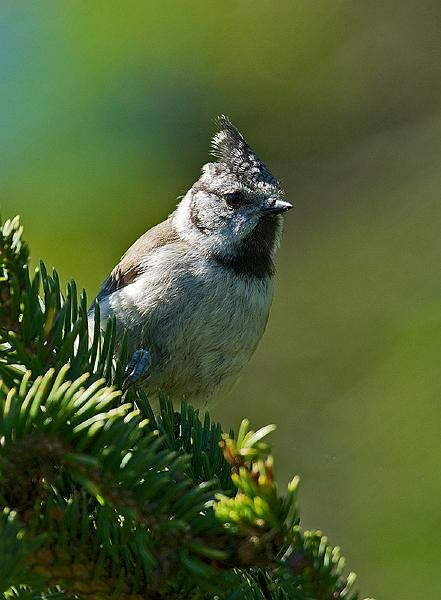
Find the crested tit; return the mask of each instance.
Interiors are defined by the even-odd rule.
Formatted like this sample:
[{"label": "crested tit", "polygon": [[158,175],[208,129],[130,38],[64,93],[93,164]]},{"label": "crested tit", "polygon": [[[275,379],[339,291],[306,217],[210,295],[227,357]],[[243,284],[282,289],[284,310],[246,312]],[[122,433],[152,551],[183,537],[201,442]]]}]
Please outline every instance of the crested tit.
[{"label": "crested tit", "polygon": [[212,154],[219,160],[203,166],[201,175],[168,218],[145,233],[127,251],[104,283],[95,300],[100,305],[101,327],[105,327],[109,316],[115,315],[121,336],[123,327],[128,331],[129,350],[147,349],[151,360],[142,384],[150,395],[162,391],[175,401],[185,397],[194,402],[207,400],[220,389],[230,386],[252,355],[264,331],[268,318],[273,292],[274,258],[279,245],[282,227],[282,214],[293,206],[283,198],[280,185],[250,147],[242,135],[226,116],[218,117],[218,130],[212,140]]}]

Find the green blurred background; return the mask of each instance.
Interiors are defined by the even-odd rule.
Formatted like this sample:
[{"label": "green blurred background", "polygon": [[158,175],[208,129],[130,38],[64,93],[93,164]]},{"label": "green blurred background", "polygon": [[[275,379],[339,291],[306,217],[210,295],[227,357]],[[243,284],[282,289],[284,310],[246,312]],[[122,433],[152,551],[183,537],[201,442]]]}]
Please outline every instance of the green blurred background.
[{"label": "green blurred background", "polygon": [[35,263],[40,258],[57,267],[64,281],[72,276],[92,295],[119,257],[135,238],[174,209],[177,196],[188,190],[206,159],[215,114],[228,113],[282,182],[296,208],[287,215],[284,239],[279,257],[276,295],[266,335],[232,395],[214,407],[214,414],[228,429],[247,415],[256,426],[275,421],[279,428],[273,438],[281,481],[298,472],[302,476],[301,505],[305,527],[320,527],[343,549],[365,595],[388,598],[436,600],[441,597],[440,428],[441,406],[440,231],[441,87],[441,3],[403,0],[394,2],[333,0],[142,2],[3,2],[0,6],[0,200],[3,217],[21,213]]}]

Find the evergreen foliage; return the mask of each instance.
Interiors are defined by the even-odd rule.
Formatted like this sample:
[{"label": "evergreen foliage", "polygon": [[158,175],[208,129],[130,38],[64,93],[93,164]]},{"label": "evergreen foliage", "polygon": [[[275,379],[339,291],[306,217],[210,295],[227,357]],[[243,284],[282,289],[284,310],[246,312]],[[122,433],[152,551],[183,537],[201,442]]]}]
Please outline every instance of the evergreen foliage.
[{"label": "evergreen foliage", "polygon": [[[353,590],[354,575],[344,576],[344,560],[320,533],[301,530],[297,505],[298,478],[294,478],[282,497],[273,476],[273,457],[265,438],[275,427],[269,426],[255,432],[244,419],[237,434],[222,434],[222,428],[184,402],[178,414],[164,397],[155,412],[141,387],[121,391],[127,356],[126,344],[115,350],[115,322],[111,320],[103,337],[96,326],[93,340],[89,342],[86,293],[79,295],[72,280],[63,296],[56,271],[49,275],[43,264],[32,276],[29,271],[29,254],[18,218],[4,222],[0,232],[0,518],[0,589],[5,598],[33,599],[188,599],[355,600],[359,597]],[[99,306],[94,315],[99,323]]]}]

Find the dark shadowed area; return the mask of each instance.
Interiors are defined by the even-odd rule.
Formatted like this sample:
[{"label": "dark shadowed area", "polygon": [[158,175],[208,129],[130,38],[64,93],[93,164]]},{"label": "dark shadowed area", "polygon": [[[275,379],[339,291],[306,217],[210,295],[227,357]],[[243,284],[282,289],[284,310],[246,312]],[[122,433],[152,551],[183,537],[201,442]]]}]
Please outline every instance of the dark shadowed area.
[{"label": "dark shadowed area", "polygon": [[279,258],[275,300],[265,338],[232,394],[215,407],[213,413],[228,429],[246,416],[257,426],[273,422],[279,425],[274,440],[280,478],[285,481],[296,472],[303,478],[300,498],[305,527],[321,527],[344,551],[351,569],[357,572],[362,593],[379,599],[436,600],[441,596],[439,570],[440,516],[441,322],[441,228],[441,3],[433,1],[367,2],[328,0],[207,2],[202,0],[182,3],[128,2],[2,2],[0,17],[0,207],[3,218],[20,212],[35,263],[40,259],[57,268],[64,281],[73,276],[92,298],[120,255],[144,230],[168,216],[207,160],[215,115],[228,113],[282,184],[295,207],[288,215]]}]

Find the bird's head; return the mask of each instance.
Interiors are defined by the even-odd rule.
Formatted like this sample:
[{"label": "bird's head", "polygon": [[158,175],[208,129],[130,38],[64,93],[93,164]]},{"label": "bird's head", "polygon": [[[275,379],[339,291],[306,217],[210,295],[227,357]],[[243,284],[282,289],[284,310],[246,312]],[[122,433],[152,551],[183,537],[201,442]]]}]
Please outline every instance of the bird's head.
[{"label": "bird's head", "polygon": [[183,237],[203,250],[220,256],[229,257],[248,249],[252,252],[273,254],[277,245],[281,224],[281,214],[293,206],[284,199],[284,195],[279,183],[250,147],[242,135],[226,116],[221,116],[217,119],[218,129],[212,140],[212,154],[218,161],[205,164],[202,168],[202,174],[183,199],[177,209],[175,222],[178,230]]}]

